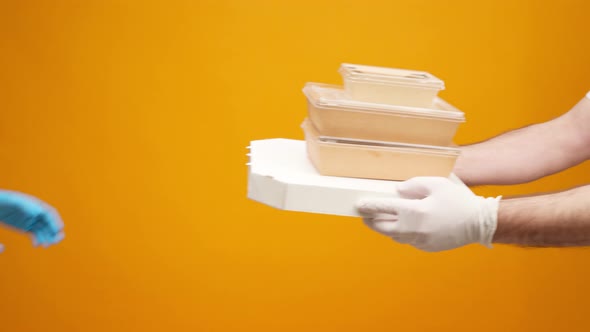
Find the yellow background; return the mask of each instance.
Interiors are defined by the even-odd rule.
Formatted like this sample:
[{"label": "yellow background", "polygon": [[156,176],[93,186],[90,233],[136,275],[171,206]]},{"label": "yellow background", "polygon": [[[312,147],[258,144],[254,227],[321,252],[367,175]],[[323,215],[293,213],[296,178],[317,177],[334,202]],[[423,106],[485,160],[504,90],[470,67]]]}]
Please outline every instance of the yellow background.
[{"label": "yellow background", "polygon": [[[301,89],[306,81],[339,83],[338,66],[343,62],[426,70],[445,80],[448,89],[440,94],[465,112],[468,122],[460,127],[456,142],[463,144],[481,140],[510,129],[550,119],[571,108],[590,88],[588,1],[363,0],[233,1],[3,0],[0,5],[0,187],[25,191],[43,198],[59,209],[66,223],[67,239],[51,249],[32,248],[28,237],[1,229],[0,239],[8,248],[0,257],[0,330],[9,332],[72,331],[588,331],[589,252],[582,249],[526,249],[502,246],[489,250],[476,246],[430,255],[397,244],[366,229],[358,219],[280,211],[246,199],[246,147],[250,140],[276,137],[303,138],[299,125],[307,113]],[[524,186],[477,188],[479,195],[516,194],[565,188],[590,180],[588,164]]]}]

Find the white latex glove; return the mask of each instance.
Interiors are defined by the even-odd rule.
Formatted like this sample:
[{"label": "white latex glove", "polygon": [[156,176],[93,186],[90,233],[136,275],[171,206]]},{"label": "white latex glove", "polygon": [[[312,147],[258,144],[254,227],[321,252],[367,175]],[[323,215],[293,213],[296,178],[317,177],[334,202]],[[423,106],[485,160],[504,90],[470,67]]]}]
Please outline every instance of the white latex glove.
[{"label": "white latex glove", "polygon": [[472,243],[479,243],[491,248],[491,242],[497,226],[497,214],[500,197],[494,198],[485,198],[474,194],[469,188],[452,182],[448,179],[443,177],[417,177],[401,183],[397,187],[399,198],[383,198],[365,199],[359,202],[357,208],[364,217],[364,222],[372,229],[395,240],[400,243],[409,244],[419,249],[430,252],[447,250],[457,248]]}]

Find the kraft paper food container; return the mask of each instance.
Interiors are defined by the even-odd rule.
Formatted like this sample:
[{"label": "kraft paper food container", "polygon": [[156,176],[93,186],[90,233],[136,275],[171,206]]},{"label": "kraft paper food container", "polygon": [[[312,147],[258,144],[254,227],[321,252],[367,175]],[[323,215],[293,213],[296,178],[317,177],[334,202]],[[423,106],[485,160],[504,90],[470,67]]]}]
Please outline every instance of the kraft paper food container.
[{"label": "kraft paper food container", "polygon": [[369,140],[402,142],[406,143],[444,146],[452,144],[453,139],[460,124],[465,122],[465,114],[437,96],[431,108],[421,108],[370,103],[354,100],[348,97],[342,87],[332,85],[313,83],[307,83],[303,90],[308,100],[308,116],[321,135]]},{"label": "kraft paper food container", "polygon": [[302,125],[305,135],[308,158],[321,175],[389,180],[405,180],[417,176],[439,176],[448,177],[451,173],[460,150],[453,147],[443,147],[387,142],[383,142],[321,136],[307,118]]},{"label": "kraft paper food container", "polygon": [[420,107],[431,107],[433,102],[439,91],[444,90],[444,82],[440,79],[427,72],[402,69],[380,67],[349,64],[342,64],[339,71],[343,78],[344,82],[345,91],[352,99],[369,102]]}]

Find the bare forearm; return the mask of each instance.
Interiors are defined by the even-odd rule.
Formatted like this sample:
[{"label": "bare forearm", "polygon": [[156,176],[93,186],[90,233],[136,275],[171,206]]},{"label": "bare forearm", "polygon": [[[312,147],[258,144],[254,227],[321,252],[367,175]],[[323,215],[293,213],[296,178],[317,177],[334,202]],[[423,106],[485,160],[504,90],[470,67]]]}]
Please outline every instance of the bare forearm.
[{"label": "bare forearm", "polygon": [[463,146],[461,155],[457,161],[454,171],[467,185],[496,184],[512,184],[528,182],[566,169],[582,162],[590,157],[590,102],[589,98],[583,98],[578,104],[567,113],[550,121],[511,131],[484,142],[471,145]]},{"label": "bare forearm", "polygon": [[454,172],[468,185],[494,184],[511,184],[531,181],[561,169],[564,162],[563,156],[555,155],[562,153],[562,149],[552,148],[554,143],[551,137],[551,131],[546,124],[538,124],[509,132],[484,142],[462,147],[461,155],[457,161]]},{"label": "bare forearm", "polygon": [[585,186],[558,193],[519,198],[505,199],[500,202],[498,213],[498,225],[492,242],[498,243],[513,244],[526,246],[545,247],[586,246],[590,245],[590,186]]}]

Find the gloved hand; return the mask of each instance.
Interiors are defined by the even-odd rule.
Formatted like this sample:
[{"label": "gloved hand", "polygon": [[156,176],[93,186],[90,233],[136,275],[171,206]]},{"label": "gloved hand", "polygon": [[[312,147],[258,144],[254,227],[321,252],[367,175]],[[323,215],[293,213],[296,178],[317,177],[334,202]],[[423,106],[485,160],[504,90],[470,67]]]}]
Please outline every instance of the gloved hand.
[{"label": "gloved hand", "polygon": [[472,243],[479,243],[491,248],[491,242],[497,226],[497,214],[500,197],[494,198],[486,198],[477,196],[466,187],[452,182],[448,178],[438,177],[417,177],[401,183],[396,187],[400,198],[384,198],[364,199],[357,204],[358,211],[364,216],[364,222],[372,229],[391,238],[400,243],[409,244],[419,249],[429,252],[434,252],[452,249]]},{"label": "gloved hand", "polygon": [[[4,190],[0,190],[0,222],[17,229],[32,234],[34,245],[40,245],[47,246],[60,242],[64,237],[63,228],[63,224],[56,210],[40,200],[32,196],[17,192]],[[0,244],[0,251],[3,249]]]}]

